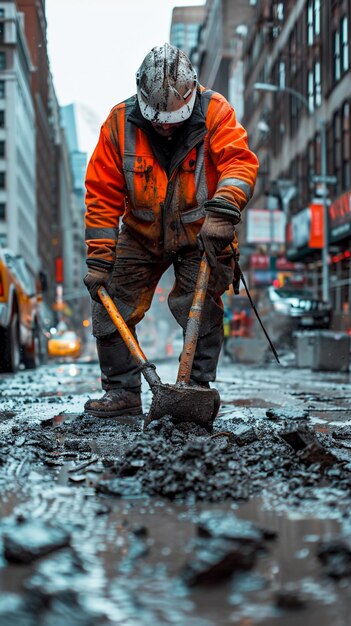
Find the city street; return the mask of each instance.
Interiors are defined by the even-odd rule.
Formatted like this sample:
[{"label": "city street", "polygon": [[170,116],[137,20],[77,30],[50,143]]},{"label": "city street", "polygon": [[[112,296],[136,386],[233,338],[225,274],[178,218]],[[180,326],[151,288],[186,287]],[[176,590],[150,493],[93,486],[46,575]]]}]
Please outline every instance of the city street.
[{"label": "city street", "polygon": [[[100,396],[99,366],[94,359],[50,363],[38,369],[0,376],[0,487],[1,491],[0,618],[1,626],[95,626],[105,625],[150,626],[172,625],[191,626],[267,625],[348,626],[351,604],[351,374],[297,369],[291,354],[282,356],[282,364],[240,365],[221,360],[217,383],[223,403],[211,434],[192,424],[175,427],[169,417],[154,423],[144,433],[142,417],[101,419],[82,415],[85,399]],[[174,359],[156,364],[162,382],[174,382],[178,362]],[[152,395],[145,384],[143,388],[143,411],[147,413]]]}]

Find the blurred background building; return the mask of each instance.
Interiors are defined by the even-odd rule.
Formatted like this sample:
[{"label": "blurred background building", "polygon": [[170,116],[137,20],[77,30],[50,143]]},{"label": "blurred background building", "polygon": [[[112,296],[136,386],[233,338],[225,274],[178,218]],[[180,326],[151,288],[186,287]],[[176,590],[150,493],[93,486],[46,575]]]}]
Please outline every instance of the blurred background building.
[{"label": "blurred background building", "polygon": [[[333,328],[350,329],[351,281],[351,157],[350,111],[351,99],[350,39],[351,0],[241,0],[235,3],[228,0],[207,0],[204,4],[204,19],[198,30],[198,37],[189,54],[198,72],[200,83],[223,93],[233,105],[248,132],[250,147],[259,155],[260,167],[255,193],[248,206],[239,232],[242,264],[256,297],[270,285],[298,285],[312,289],[316,297],[330,302],[333,310]],[[174,9],[170,41],[175,44],[180,22],[188,23],[192,7]]]},{"label": "blurred background building", "polygon": [[81,331],[83,320],[89,316],[90,300],[81,282],[85,270],[84,217],[84,182],[87,157],[79,145],[77,129],[80,116],[74,106],[60,107],[52,79],[47,49],[45,0],[9,0],[0,2],[0,244],[23,256],[33,273],[42,277],[46,286],[44,301],[45,315],[50,325],[66,318],[67,324]]},{"label": "blurred background building", "polygon": [[3,245],[7,245],[15,251],[21,251],[26,261],[32,264],[34,270],[38,270],[39,262],[36,252],[38,243],[37,225],[38,219],[36,196],[36,147],[35,112],[31,89],[33,66],[24,29],[24,22],[14,3],[9,2],[0,4],[0,240]]},{"label": "blurred background building", "polygon": [[[330,301],[333,311],[333,328],[350,329],[351,284],[351,147],[350,114],[351,101],[350,36],[351,0],[211,0],[205,0],[202,6],[174,7],[170,28],[170,41],[188,54],[197,70],[201,84],[219,91],[233,104],[239,120],[247,128],[250,146],[259,156],[260,168],[255,193],[246,210],[239,230],[242,266],[256,297],[271,285],[298,285],[311,288],[317,298]],[[35,273],[45,272],[49,289],[44,295],[46,307],[57,316],[67,316],[71,325],[80,326],[89,309],[89,300],[82,285],[85,251],[83,240],[84,179],[87,156],[78,132],[83,118],[88,126],[95,124],[89,112],[80,110],[76,105],[61,107],[56,97],[46,45],[45,0],[0,0],[0,243],[23,255]]]}]

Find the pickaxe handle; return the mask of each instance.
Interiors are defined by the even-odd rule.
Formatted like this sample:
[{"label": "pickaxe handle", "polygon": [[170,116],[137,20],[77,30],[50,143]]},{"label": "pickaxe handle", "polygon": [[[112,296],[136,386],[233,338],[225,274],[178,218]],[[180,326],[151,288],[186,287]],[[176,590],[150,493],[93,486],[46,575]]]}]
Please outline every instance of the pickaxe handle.
[{"label": "pickaxe handle", "polygon": [[193,298],[192,304],[190,309],[185,333],[184,344],[177,376],[177,383],[182,382],[189,383],[199,332],[201,322],[203,307],[206,295],[210,273],[210,267],[206,255],[204,254],[201,261]]},{"label": "pickaxe handle", "polygon": [[117,329],[122,338],[141,370],[144,376],[151,388],[162,383],[157,373],[154,365],[148,361],[144,353],[121,315],[112,299],[107,292],[105,288],[101,286],[98,291],[101,301]]}]

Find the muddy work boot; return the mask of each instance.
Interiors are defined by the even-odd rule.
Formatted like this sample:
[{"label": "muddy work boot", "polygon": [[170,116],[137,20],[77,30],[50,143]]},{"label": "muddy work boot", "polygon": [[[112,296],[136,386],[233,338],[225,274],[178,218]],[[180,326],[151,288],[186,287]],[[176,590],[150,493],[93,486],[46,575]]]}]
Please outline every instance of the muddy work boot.
[{"label": "muddy work boot", "polygon": [[108,391],[99,399],[89,399],[85,404],[84,408],[85,412],[94,416],[103,418],[134,415],[141,415],[142,411],[141,396],[140,391],[122,390],[113,389]]}]

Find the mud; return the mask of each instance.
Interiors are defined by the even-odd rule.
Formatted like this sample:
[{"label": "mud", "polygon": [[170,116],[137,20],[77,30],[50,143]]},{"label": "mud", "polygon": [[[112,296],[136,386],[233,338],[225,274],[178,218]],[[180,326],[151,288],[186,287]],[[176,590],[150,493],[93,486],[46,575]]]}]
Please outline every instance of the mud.
[{"label": "mud", "polygon": [[[284,382],[284,371],[262,369],[219,371],[219,387],[224,402],[211,432],[193,423],[174,424],[170,416],[151,423],[145,432],[142,417],[107,419],[92,418],[81,413],[87,386],[99,388],[94,366],[76,366],[75,374],[69,366],[62,368],[48,367],[36,375],[1,378],[2,411],[12,415],[1,421],[0,464],[1,513],[0,532],[0,623],[41,626],[105,624],[150,625],[228,626],[232,624],[295,625],[297,620],[309,626],[348,625],[351,592],[351,480],[350,419],[347,413],[351,385],[347,379],[308,379],[292,371],[288,387]],[[145,409],[151,399],[148,389],[142,393]],[[335,420],[335,410],[342,410],[343,422]],[[255,397],[255,406],[244,400]]]}]

